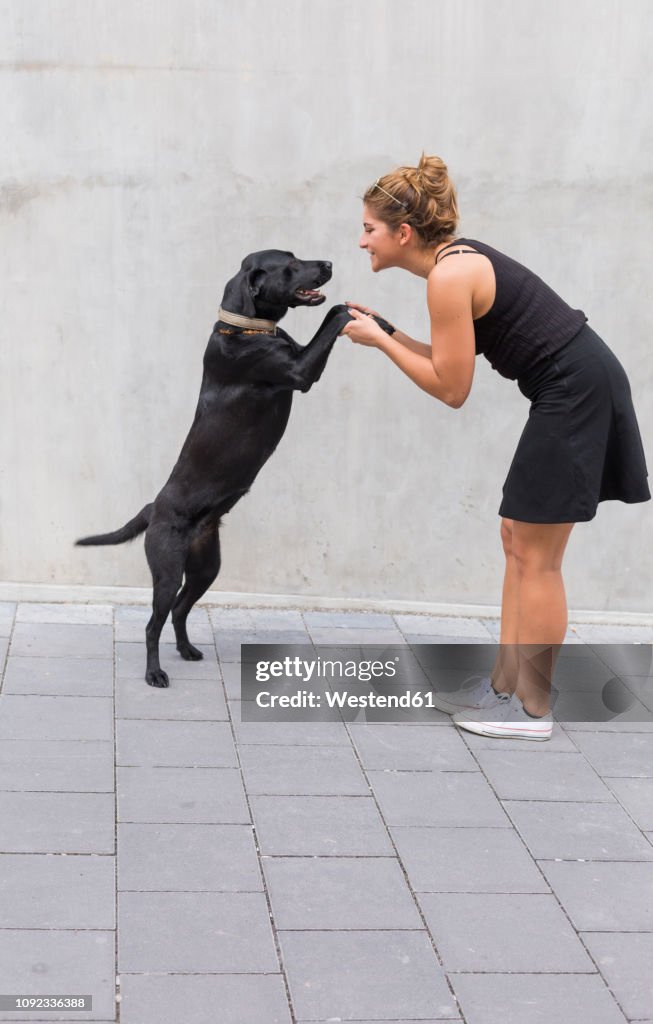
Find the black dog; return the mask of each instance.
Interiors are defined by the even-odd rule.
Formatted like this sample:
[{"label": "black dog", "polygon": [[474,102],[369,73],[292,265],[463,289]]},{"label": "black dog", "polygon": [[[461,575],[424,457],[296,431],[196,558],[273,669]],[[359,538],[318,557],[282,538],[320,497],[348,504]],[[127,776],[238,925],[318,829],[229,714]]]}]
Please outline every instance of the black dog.
[{"label": "black dog", "polygon": [[324,261],[301,261],[288,252],[267,250],[246,256],[237,275],[226,286],[221,309],[204,356],[204,372],[194,421],[173,471],[158,496],[119,531],[77,540],[78,545],[118,544],[133,539],[145,530],[145,551],[153,578],[153,612],[146,628],[147,663],[145,679],[151,686],[166,687],[170,682],[159,661],[159,637],[171,609],[177,649],[185,660],[199,660],[203,654],[188,641],[186,622],[190,609],[216,579],[220,566],[219,521],[247,491],[281,439],[289,417],[294,389],[307,392],[321,375],[336,338],[351,316],[343,304],[332,307],[313,339],[303,348],[276,324],[291,307],[320,305],[326,298],[317,289],[331,278],[331,263]]}]

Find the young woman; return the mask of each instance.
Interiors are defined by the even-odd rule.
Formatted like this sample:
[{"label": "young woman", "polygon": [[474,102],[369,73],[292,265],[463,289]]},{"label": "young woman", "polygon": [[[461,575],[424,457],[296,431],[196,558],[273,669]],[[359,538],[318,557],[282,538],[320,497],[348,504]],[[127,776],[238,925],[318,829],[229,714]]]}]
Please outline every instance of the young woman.
[{"label": "young woman", "polygon": [[465,694],[436,695],[435,705],[452,714],[457,726],[485,735],[545,740],[551,736],[550,687],[555,658],[567,629],[567,607],[560,566],[574,524],[594,518],[599,501],[613,499],[631,503],[650,500],[645,458],[626,373],[612,351],[589,326],[584,312],[571,307],[529,269],[483,242],[456,236],[458,217],[456,192],[441,158],[423,155],[417,167],[402,167],[378,179],[365,193],[360,247],[368,253],[373,273],[395,266],[425,279],[430,326],[430,345],[414,340],[396,328],[389,335],[368,316],[374,311],[358,303],[349,303],[354,319],[342,330],[353,342],[382,350],[418,387],[455,409],[461,407],[470,392],[476,355],[482,353],[502,376],[515,381],[532,406],[504,486],[499,514],[506,563],[502,598],[500,652],[491,675]]}]

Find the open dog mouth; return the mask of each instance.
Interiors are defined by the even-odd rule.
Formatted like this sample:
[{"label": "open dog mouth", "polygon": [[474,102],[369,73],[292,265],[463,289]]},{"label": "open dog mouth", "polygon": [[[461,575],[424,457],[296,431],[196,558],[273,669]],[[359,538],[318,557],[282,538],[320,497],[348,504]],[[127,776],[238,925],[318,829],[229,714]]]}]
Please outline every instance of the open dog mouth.
[{"label": "open dog mouth", "polygon": [[294,294],[297,299],[303,303],[313,305],[319,304],[325,301],[326,297],[323,293],[316,289],[297,289]]}]

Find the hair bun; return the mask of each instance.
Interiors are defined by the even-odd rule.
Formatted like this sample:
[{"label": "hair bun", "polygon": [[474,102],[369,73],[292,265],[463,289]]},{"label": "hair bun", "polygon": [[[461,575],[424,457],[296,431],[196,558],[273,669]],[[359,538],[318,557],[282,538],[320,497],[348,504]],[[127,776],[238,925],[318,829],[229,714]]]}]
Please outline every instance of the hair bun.
[{"label": "hair bun", "polygon": [[455,235],[458,219],[456,190],[449,177],[447,165],[440,157],[422,152],[417,166],[402,166],[378,179],[365,193],[364,200],[392,227],[398,227],[404,220],[415,229],[425,244],[434,245]]}]

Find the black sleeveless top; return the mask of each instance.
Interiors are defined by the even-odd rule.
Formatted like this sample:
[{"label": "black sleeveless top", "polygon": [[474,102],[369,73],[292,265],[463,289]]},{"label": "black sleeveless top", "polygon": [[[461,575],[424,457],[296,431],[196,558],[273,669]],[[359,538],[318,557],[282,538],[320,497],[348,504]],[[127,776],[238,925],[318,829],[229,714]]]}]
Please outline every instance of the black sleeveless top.
[{"label": "black sleeveless top", "polygon": [[[496,295],[491,310],[474,321],[476,353],[485,355],[494,369],[506,378],[515,379],[525,376],[543,359],[552,356],[577,334],[588,320],[583,311],[573,309],[537,275],[516,261],[484,243],[464,238],[459,238],[444,247],[463,244],[490,258],[496,278]],[[457,251],[447,252],[443,249],[438,254],[436,262]]]}]

